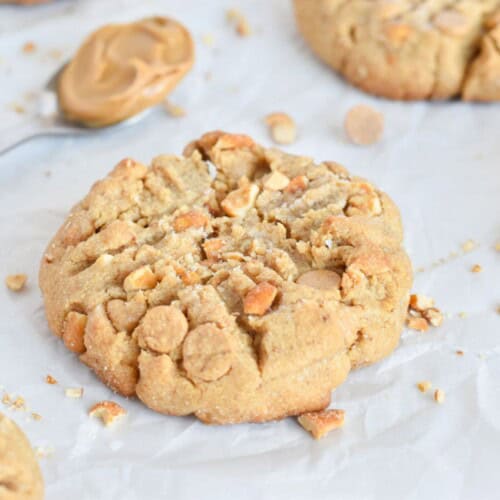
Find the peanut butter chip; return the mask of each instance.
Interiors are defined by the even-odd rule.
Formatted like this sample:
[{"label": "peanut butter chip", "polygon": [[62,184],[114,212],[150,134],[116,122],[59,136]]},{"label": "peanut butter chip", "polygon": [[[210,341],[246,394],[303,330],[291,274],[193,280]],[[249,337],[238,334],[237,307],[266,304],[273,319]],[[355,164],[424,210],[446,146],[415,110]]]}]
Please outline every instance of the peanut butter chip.
[{"label": "peanut butter chip", "polygon": [[143,346],[160,353],[168,353],[180,345],[184,338],[188,330],[188,323],[183,313],[177,307],[161,305],[150,309],[145,315],[136,331],[139,345]]},{"label": "peanut butter chip", "polygon": [[272,305],[277,294],[277,288],[273,285],[267,282],[262,282],[250,290],[244,298],[243,306],[245,314],[264,315]]},{"label": "peanut butter chip", "polygon": [[382,137],[384,126],[384,120],[383,115],[367,105],[357,105],[349,110],[346,116],[344,124],[345,130],[350,140],[354,143],[360,145],[370,145],[379,141]]},{"label": "peanut butter chip", "polygon": [[207,382],[217,380],[227,373],[231,367],[232,359],[232,352],[230,342],[227,334],[212,323],[208,323],[199,326],[189,332],[183,344],[182,355],[183,353],[183,365],[189,375]]},{"label": "peanut butter chip", "polygon": [[301,275],[297,280],[297,284],[303,285],[322,290],[338,289],[341,281],[340,276],[336,272],[324,269],[320,269],[307,272]]}]

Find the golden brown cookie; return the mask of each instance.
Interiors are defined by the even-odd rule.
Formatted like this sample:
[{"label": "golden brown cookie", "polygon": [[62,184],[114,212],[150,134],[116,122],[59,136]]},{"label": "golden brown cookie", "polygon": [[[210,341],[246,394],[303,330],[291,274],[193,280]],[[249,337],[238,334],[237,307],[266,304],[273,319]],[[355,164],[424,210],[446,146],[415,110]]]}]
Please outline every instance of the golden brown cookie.
[{"label": "golden brown cookie", "polygon": [[402,230],[398,210],[389,198],[365,180],[350,176],[344,168],[334,162],[315,163],[310,159],[263,148],[246,136],[213,131],[187,146],[184,156],[157,156],[149,168],[132,160],[123,160],[77,204],[48,247],[41,263],[40,278],[50,328],[107,384],[122,395],[136,395],[148,406],[165,414],[184,415],[192,413],[205,422],[221,423],[270,420],[327,407],[331,391],[345,379],[351,367],[371,363],[390,353],[397,345],[407,311],[411,278],[410,262],[401,246]]},{"label": "golden brown cookie", "polygon": [[294,0],[296,17],[299,29],[312,50],[325,62],[336,70],[350,82],[370,93],[394,99],[443,99],[459,96],[466,100],[500,100],[500,32],[498,26],[500,18],[500,0],[380,0]]},{"label": "golden brown cookie", "polygon": [[0,413],[0,500],[39,500],[43,499],[43,481],[41,473],[33,451],[27,438],[18,426],[12,421]]}]

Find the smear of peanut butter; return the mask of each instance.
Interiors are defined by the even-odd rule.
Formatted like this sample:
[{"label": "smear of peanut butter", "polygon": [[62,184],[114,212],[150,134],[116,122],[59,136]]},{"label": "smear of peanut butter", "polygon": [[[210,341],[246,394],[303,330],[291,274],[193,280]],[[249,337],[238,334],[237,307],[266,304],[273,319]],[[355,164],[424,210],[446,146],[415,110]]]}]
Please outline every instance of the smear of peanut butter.
[{"label": "smear of peanut butter", "polygon": [[64,70],[58,82],[58,97],[60,107],[67,119],[93,127],[101,127],[122,121],[162,101],[190,69],[194,60],[194,46],[191,36],[185,27],[173,20],[162,17],[155,17],[128,24],[107,25],[97,30],[87,38],[74,57]]}]

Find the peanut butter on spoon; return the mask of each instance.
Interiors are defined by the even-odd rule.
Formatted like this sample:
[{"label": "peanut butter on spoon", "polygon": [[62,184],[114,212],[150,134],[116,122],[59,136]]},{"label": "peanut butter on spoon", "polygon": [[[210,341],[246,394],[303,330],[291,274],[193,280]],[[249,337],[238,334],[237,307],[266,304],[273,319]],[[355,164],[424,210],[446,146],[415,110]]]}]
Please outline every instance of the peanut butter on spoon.
[{"label": "peanut butter on spoon", "polygon": [[174,88],[190,69],[194,60],[194,46],[192,38],[186,28],[174,20],[163,17],[152,17],[128,24],[110,24],[99,29],[89,36],[63,71],[58,82],[58,98],[60,107],[67,120],[80,123],[90,127],[103,127],[122,121],[162,101],[169,92]]}]

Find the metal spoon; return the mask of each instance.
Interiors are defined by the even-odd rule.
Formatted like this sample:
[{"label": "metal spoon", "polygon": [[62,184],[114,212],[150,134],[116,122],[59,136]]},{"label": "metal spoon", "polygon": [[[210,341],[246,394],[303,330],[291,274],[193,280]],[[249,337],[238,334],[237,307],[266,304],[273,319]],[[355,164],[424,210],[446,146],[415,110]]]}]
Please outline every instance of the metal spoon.
[{"label": "metal spoon", "polygon": [[[66,120],[62,112],[57,105],[57,82],[60,75],[64,69],[67,63],[65,63],[58,69],[46,84],[38,103],[41,109],[37,116],[32,116],[23,123],[17,125],[8,130],[4,131],[0,134],[0,155],[25,142],[33,138],[43,136],[85,136],[96,135],[101,130],[118,129],[135,123],[142,119],[152,109],[150,108],[127,119],[112,125],[98,128],[91,128],[84,125],[70,122]],[[44,110],[43,107],[50,108],[49,110]]]}]

